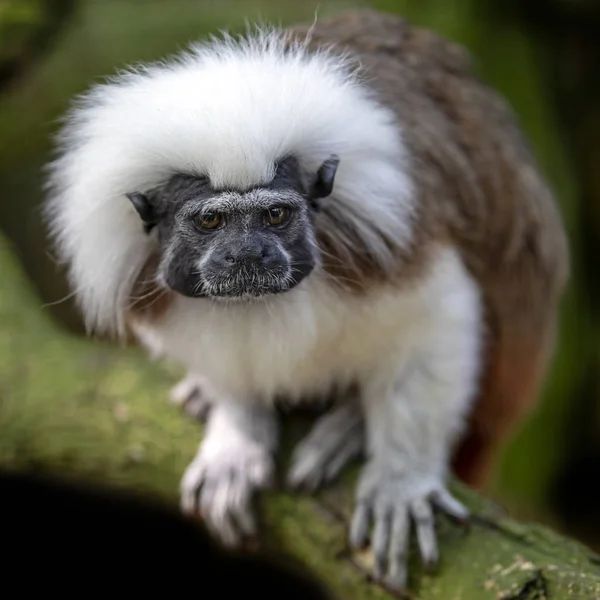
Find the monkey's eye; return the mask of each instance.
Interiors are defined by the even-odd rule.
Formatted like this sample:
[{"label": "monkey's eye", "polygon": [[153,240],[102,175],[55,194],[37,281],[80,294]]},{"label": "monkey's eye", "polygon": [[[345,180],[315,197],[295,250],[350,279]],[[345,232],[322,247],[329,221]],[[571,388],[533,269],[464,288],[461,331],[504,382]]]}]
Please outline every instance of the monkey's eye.
[{"label": "monkey's eye", "polygon": [[201,228],[205,230],[215,230],[221,227],[224,223],[224,219],[222,213],[214,212],[208,212],[210,213],[205,213],[199,216],[198,223]]},{"label": "monkey's eye", "polygon": [[265,211],[264,217],[265,225],[271,227],[279,227],[285,224],[288,220],[290,216],[290,209],[283,207],[272,207]]}]

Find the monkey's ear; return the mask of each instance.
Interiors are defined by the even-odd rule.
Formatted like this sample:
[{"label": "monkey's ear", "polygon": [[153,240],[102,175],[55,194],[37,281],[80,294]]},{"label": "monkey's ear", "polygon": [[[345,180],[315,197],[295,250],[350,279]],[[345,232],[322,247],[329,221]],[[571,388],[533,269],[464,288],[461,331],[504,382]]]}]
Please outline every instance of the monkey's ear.
[{"label": "monkey's ear", "polygon": [[309,194],[309,198],[315,209],[319,209],[319,203],[315,201],[324,198],[330,195],[332,191],[335,177],[338,167],[340,159],[337,155],[333,154],[324,161],[317,172],[316,176]]},{"label": "monkey's ear", "polygon": [[139,192],[126,193],[127,198],[131,201],[134,207],[143,221],[146,233],[149,233],[158,222],[158,216],[155,208],[149,200],[147,196]]}]

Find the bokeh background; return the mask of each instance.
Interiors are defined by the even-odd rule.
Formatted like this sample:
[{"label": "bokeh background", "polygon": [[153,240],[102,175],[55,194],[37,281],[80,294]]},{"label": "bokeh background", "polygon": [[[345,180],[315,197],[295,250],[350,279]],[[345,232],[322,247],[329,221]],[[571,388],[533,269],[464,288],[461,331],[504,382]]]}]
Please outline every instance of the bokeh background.
[{"label": "bokeh background", "polygon": [[555,190],[569,234],[572,257],[572,278],[563,304],[560,342],[539,407],[502,455],[490,493],[517,516],[546,522],[598,548],[600,542],[600,283],[596,266],[600,243],[600,5],[594,0],[375,0],[368,2],[329,0],[205,0],[0,0],[0,228],[13,244],[22,265],[37,290],[39,301],[62,326],[82,336],[82,326],[68,296],[66,285],[49,254],[39,211],[42,194],[42,166],[49,156],[52,135],[72,96],[126,64],[160,58],[179,50],[198,37],[221,29],[242,30],[245,20],[261,19],[285,24],[314,18],[316,8],[320,18],[349,7],[371,7],[401,14],[414,23],[431,28],[466,46],[472,52],[478,73],[509,100],[533,146],[541,166]]}]

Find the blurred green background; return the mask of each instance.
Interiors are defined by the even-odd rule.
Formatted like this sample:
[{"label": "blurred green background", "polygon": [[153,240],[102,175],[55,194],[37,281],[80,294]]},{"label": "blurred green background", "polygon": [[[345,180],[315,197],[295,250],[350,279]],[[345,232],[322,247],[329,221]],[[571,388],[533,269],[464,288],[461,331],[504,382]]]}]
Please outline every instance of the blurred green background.
[{"label": "blurred green background", "polygon": [[600,308],[596,260],[600,237],[600,61],[600,12],[595,1],[568,0],[374,0],[370,2],[289,0],[0,0],[0,227],[12,241],[24,267],[39,292],[40,301],[64,326],[81,333],[79,319],[70,301],[57,302],[69,293],[48,253],[39,212],[44,163],[51,148],[51,136],[72,96],[126,63],[156,59],[184,48],[190,41],[221,28],[242,29],[245,19],[274,21],[285,24],[300,20],[313,20],[316,8],[320,18],[346,8],[368,6],[401,14],[416,24],[429,27],[470,48],[478,73],[508,99],[530,139],[543,170],[556,191],[571,241],[573,275],[564,301],[560,344],[538,409],[508,447],[499,463],[491,493],[517,516],[544,520],[595,546],[600,546],[600,367],[599,354]]}]

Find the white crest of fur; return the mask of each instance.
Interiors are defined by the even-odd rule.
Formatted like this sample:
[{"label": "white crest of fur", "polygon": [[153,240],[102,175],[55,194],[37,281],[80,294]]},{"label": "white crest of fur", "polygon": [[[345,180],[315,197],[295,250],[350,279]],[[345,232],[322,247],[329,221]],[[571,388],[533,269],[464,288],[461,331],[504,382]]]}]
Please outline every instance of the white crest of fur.
[{"label": "white crest of fur", "polygon": [[[208,175],[213,185],[244,187],[271,180],[276,160],[293,153],[305,168],[314,170],[333,152],[341,158],[332,197],[325,203],[330,222],[347,219],[384,266],[392,259],[383,237],[404,245],[410,236],[411,188],[407,175],[399,127],[391,111],[379,105],[371,90],[362,84],[347,59],[330,51],[310,52],[302,42],[285,51],[286,33],[262,29],[237,40],[229,36],[199,44],[172,61],[134,69],[90,90],[74,107],[60,136],[61,154],[50,166],[48,213],[60,258],[69,265],[70,278],[89,328],[99,331],[123,332],[123,314],[134,278],[152,250],[153,240],[144,234],[137,214],[125,196],[127,192],[144,191],[162,183],[176,172]],[[355,240],[341,240],[352,246]]]}]

